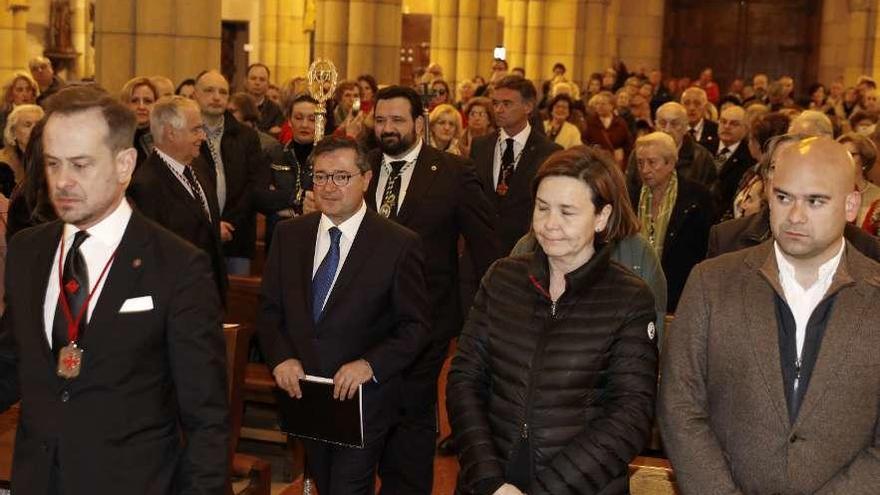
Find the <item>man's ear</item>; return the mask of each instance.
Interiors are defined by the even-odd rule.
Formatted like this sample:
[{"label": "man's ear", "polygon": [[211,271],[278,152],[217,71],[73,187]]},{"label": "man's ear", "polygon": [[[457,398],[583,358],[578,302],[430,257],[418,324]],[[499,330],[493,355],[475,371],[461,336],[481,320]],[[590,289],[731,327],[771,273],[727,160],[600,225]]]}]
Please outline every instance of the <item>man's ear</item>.
[{"label": "man's ear", "polygon": [[118,152],[115,158],[116,169],[120,183],[127,183],[130,181],[136,165],[137,157],[137,152],[135,148],[131,147]]}]

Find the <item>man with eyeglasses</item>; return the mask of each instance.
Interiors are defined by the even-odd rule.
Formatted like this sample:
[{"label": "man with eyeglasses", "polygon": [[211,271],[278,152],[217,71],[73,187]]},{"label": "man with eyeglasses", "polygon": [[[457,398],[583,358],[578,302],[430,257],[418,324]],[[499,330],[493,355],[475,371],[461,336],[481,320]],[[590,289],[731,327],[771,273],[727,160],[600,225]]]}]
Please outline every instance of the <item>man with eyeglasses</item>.
[{"label": "man with eyeglasses", "polygon": [[722,110],[719,120],[719,150],[716,156],[716,168],[718,172],[718,183],[715,194],[719,201],[719,210],[720,218],[726,219],[733,218],[733,202],[740,180],[747,170],[753,167],[755,162],[750,153],[748,143],[748,124],[745,111],[741,106],[731,105]]},{"label": "man with eyeglasses", "polygon": [[401,404],[400,389],[402,371],[409,366],[428,341],[429,306],[424,274],[424,259],[418,235],[368,209],[363,197],[373,173],[355,141],[330,135],[316,145],[310,157],[317,211],[278,224],[264,271],[258,329],[261,347],[278,386],[296,400],[304,396],[298,382],[308,374],[334,379],[334,399],[351,400],[363,384],[364,449],[338,446],[307,439],[305,443],[308,470],[322,495],[374,494],[375,471],[387,431]]}]

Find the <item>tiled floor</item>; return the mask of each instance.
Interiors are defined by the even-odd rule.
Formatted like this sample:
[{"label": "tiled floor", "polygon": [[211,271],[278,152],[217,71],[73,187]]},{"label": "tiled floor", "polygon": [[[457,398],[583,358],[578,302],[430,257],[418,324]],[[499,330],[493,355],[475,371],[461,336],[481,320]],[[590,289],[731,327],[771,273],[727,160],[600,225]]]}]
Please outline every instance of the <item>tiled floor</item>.
[{"label": "tiled floor", "polygon": [[[285,447],[269,443],[243,440],[240,444],[239,451],[258,456],[272,463],[273,476],[272,495],[277,495],[290,486],[292,457]],[[444,457],[436,456],[434,467],[434,487],[431,495],[453,495],[456,477],[458,472],[458,465],[455,457]],[[441,374],[439,393],[441,419],[440,424],[440,439],[449,434],[450,430],[446,414],[445,397],[446,374],[450,365],[448,358]],[[261,423],[272,420],[273,412],[256,408],[249,408],[244,422]],[[293,492],[297,494],[302,493],[301,484],[301,478],[293,482]]]}]

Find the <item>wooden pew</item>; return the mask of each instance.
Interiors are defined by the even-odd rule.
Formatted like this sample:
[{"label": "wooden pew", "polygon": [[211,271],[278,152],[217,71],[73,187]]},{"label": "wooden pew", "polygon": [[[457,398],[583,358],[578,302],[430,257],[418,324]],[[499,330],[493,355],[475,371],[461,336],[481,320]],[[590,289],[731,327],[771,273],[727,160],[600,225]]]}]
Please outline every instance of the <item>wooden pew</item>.
[{"label": "wooden pew", "polygon": [[675,474],[667,458],[646,457],[638,456],[629,465],[630,495],[678,495],[679,493],[675,480]]}]

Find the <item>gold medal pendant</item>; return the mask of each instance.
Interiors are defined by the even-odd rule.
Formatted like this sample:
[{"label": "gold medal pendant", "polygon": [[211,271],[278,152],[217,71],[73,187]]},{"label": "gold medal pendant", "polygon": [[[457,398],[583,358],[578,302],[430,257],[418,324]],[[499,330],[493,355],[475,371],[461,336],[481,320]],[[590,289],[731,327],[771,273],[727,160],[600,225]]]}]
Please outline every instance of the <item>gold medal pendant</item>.
[{"label": "gold medal pendant", "polygon": [[391,214],[391,208],[392,208],[390,203],[387,202],[382,204],[381,208],[379,213],[384,217],[389,218]]},{"label": "gold medal pendant", "polygon": [[59,352],[57,372],[58,376],[67,379],[76,378],[79,374],[81,369],[83,350],[77,347],[75,343],[64,346]]},{"label": "gold medal pendant", "polygon": [[504,197],[507,195],[508,191],[509,188],[507,184],[502,182],[503,183],[499,183],[496,189],[496,192],[499,196]]}]

